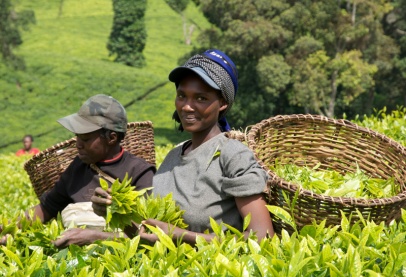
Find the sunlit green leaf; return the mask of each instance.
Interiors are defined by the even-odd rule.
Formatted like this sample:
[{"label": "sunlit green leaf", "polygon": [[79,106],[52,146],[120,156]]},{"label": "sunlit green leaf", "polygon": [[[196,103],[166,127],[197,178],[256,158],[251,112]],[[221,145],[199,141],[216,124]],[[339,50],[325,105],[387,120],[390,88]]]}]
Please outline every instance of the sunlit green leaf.
[{"label": "sunlit green leaf", "polygon": [[177,249],[173,241],[172,240],[164,231],[157,227],[149,226],[151,225],[146,225],[152,232],[158,236],[160,242],[171,251],[173,252],[177,252]]},{"label": "sunlit green leaf", "polygon": [[274,215],[281,219],[281,220],[294,228],[295,228],[295,223],[291,215],[281,207],[270,205],[266,205],[267,209]]},{"label": "sunlit green leaf", "polygon": [[103,190],[108,190],[108,186],[109,188],[107,181],[106,181],[102,178],[99,179],[99,180],[101,188],[105,189]]},{"label": "sunlit green leaf", "polygon": [[210,217],[210,224],[213,231],[217,236],[220,236],[222,231],[221,226],[221,225],[217,223],[214,219]]},{"label": "sunlit green leaf", "polygon": [[247,213],[249,214],[244,218],[243,225],[243,231],[246,231],[251,221],[251,213]]},{"label": "sunlit green leaf", "polygon": [[24,267],[20,259],[16,254],[12,252],[4,246],[2,246],[1,249],[11,261],[15,262],[20,268],[21,269],[25,268]]}]

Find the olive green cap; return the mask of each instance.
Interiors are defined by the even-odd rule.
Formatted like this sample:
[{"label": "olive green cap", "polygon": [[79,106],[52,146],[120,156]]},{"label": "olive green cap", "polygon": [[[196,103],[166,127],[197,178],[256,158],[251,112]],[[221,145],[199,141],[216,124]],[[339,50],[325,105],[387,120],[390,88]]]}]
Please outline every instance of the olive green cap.
[{"label": "olive green cap", "polygon": [[86,134],[103,128],[114,131],[126,133],[127,127],[127,119],[126,112],[123,106],[115,99],[113,97],[102,94],[98,94],[89,98],[81,107],[78,112],[62,118],[56,121],[70,131],[76,134]]}]

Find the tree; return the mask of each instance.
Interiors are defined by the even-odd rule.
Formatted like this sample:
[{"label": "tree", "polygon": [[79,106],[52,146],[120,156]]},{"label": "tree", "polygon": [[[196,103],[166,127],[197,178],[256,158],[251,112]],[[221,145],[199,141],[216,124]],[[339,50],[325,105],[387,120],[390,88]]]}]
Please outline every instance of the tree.
[{"label": "tree", "polygon": [[126,64],[127,66],[141,67],[145,65],[145,59],[142,53],[145,46],[147,34],[146,32],[144,18],[146,7],[146,0],[135,0],[131,1],[123,0],[113,0],[113,6],[114,16],[112,29],[107,46],[110,56],[115,55],[115,62]]},{"label": "tree", "polygon": [[366,62],[361,59],[362,55],[360,51],[356,50],[347,51],[342,54],[338,54],[333,58],[328,57],[323,49],[312,54],[298,66],[295,69],[293,76],[295,80],[293,87],[290,93],[290,103],[305,107],[306,112],[316,113],[330,117],[334,117],[335,104],[338,98],[338,88],[341,87],[340,100],[347,105],[374,85],[373,75],[377,72],[377,67]]},{"label": "tree", "polygon": [[26,10],[19,12],[14,11],[13,7],[10,0],[0,0],[0,48],[2,59],[6,64],[14,69],[25,69],[25,64],[23,58],[16,56],[13,52],[13,50],[23,43],[20,33],[20,29],[27,30],[29,25],[35,22],[35,16],[33,10]]},{"label": "tree", "polygon": [[[375,95],[376,103],[385,102],[390,109],[393,109],[400,105],[406,106],[406,95],[405,91],[406,83],[406,0],[394,0],[393,5],[394,9],[389,13],[386,14],[383,21],[383,27],[385,34],[392,38],[399,48],[399,52],[391,61],[391,65],[377,84],[377,90]],[[382,101],[384,99],[387,101]]]},{"label": "tree", "polygon": [[282,1],[254,0],[250,1],[240,0],[219,1],[211,0],[200,0],[201,9],[213,26],[210,30],[205,30],[199,37],[202,48],[217,47],[228,53],[238,66],[240,87],[236,107],[230,112],[231,121],[238,126],[248,125],[275,114],[297,112],[309,112],[327,115],[331,117],[346,111],[362,97],[372,97],[376,86],[393,66],[393,59],[398,55],[399,49],[394,39],[386,34],[381,26],[385,15],[392,11],[393,7],[389,1],[371,0]]}]

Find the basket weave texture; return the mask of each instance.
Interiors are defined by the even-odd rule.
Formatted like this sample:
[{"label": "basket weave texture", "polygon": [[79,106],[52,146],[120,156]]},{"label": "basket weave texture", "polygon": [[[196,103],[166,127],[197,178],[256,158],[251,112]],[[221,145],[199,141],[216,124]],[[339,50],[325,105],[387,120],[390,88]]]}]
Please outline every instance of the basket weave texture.
[{"label": "basket weave texture", "polygon": [[[77,155],[76,143],[76,139],[74,138],[57,144],[45,150],[34,156],[24,164],[24,168],[28,174],[36,194],[39,197],[45,192],[52,188],[61,175]],[[144,122],[136,122],[128,123],[126,135],[124,139],[121,143],[121,146],[127,151],[138,157],[145,159],[148,162],[155,165],[155,155],[154,136],[152,123],[149,120]]]},{"label": "basket weave texture", "polygon": [[[364,218],[379,222],[383,221],[387,223],[400,216],[400,209],[406,207],[406,150],[402,145],[383,135],[345,120],[336,120],[316,115],[288,115],[274,117],[262,121],[252,127],[248,134],[248,145],[254,152],[259,162],[270,176],[268,183],[269,192],[268,197],[268,204],[283,207],[286,211],[290,211],[283,195],[284,192],[291,200],[299,189],[298,198],[293,212],[295,222],[299,228],[312,222],[314,220],[319,223],[326,219],[326,225],[335,225],[341,223],[341,210],[348,216],[352,214],[351,221],[353,222],[359,219],[355,211],[359,210]],[[390,198],[370,199],[334,197],[317,194],[282,179],[269,169],[269,165],[274,165],[276,160],[281,164],[295,164],[299,166],[313,167],[320,163],[319,169],[332,169],[342,173],[356,171],[357,166],[371,177],[386,179],[394,177],[398,188],[398,194]],[[291,231],[291,227],[275,217],[273,220],[275,231],[280,232],[282,228]]]}]

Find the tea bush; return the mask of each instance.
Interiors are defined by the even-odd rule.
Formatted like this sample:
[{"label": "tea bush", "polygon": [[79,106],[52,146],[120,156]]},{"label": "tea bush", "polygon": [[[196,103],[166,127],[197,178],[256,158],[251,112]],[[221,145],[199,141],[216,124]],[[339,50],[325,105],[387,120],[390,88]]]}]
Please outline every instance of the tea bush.
[{"label": "tea bush", "polygon": [[[353,225],[349,225],[349,219],[344,216],[339,226],[325,226],[324,222],[307,226],[291,234],[284,231],[279,235],[257,242],[254,233],[247,240],[236,230],[223,231],[223,227],[212,220],[212,227],[217,236],[210,244],[199,237],[195,247],[182,243],[176,243],[159,229],[150,228],[161,240],[153,245],[145,244],[138,236],[132,239],[121,238],[97,243],[82,247],[73,245],[63,250],[56,249],[52,243],[64,230],[60,218],[56,219],[44,225],[38,222],[30,224],[23,219],[19,230],[15,223],[21,211],[38,203],[27,176],[22,167],[25,158],[19,158],[9,155],[0,155],[0,171],[2,175],[0,186],[0,194],[2,198],[0,202],[0,220],[6,228],[3,233],[10,233],[14,236],[8,236],[6,245],[0,247],[0,276],[406,276],[406,211],[402,210],[401,219],[386,226],[382,223],[369,222],[362,219]],[[387,134],[403,142],[405,113],[401,114],[382,115],[366,118],[358,123]],[[172,146],[156,148],[159,163]],[[288,221],[293,222],[289,215],[285,215]],[[243,225],[247,226],[248,217]],[[275,211],[275,206],[268,209]]]}]

